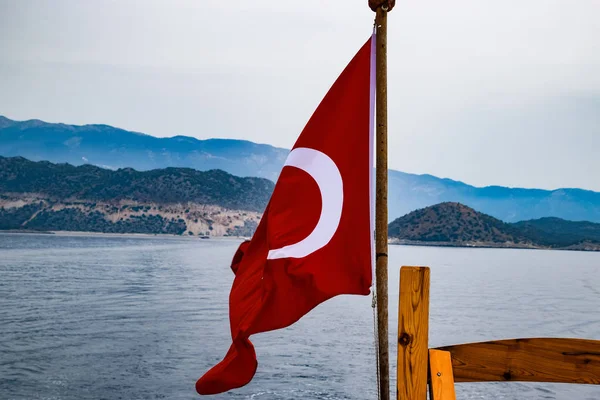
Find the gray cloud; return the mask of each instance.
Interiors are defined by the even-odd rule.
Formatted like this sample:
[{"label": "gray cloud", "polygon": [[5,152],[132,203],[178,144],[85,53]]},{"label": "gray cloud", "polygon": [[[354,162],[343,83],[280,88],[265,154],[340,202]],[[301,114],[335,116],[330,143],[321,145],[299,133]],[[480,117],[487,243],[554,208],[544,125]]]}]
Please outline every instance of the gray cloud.
[{"label": "gray cloud", "polygon": [[[290,147],[329,86],[370,33],[373,17],[364,0],[239,1],[191,0],[185,1],[125,0],[113,1],[43,0],[0,0],[0,113],[16,119],[36,118],[65,123],[104,123],[159,136],[233,137]],[[457,0],[400,2],[389,18],[390,167],[404,171],[450,177],[478,185],[494,184],[550,188],[569,186],[599,190],[600,92],[600,2],[593,0],[565,0],[495,1]]]}]

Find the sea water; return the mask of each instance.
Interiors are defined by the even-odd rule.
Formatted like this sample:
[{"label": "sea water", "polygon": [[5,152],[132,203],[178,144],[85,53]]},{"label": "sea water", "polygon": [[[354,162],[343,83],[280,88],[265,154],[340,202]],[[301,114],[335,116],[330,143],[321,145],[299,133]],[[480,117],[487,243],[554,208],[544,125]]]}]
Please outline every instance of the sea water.
[{"label": "sea water", "polygon": [[[234,277],[228,265],[240,241],[173,237],[0,234],[0,399],[195,399],[194,381],[224,356],[231,342],[228,319],[228,294]],[[520,337],[574,337],[600,340],[600,253],[497,249],[474,249],[390,246],[390,364],[396,364],[398,282],[400,265],[429,265],[431,269],[430,347],[470,342]],[[324,303],[290,328],[253,336],[259,363],[255,378],[248,386],[213,398],[234,399],[376,399],[376,375],[371,297],[341,296]],[[457,383],[458,399],[600,399],[600,386],[523,383]],[[390,375],[395,386],[395,368]]]}]

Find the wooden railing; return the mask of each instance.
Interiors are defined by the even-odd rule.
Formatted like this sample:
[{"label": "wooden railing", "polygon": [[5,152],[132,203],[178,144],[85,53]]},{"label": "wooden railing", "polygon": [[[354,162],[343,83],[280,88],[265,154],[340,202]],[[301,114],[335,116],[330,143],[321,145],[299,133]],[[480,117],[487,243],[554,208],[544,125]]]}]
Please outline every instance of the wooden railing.
[{"label": "wooden railing", "polygon": [[518,381],[593,384],[600,384],[600,341],[579,339],[545,338],[514,339],[456,345],[432,349],[428,349],[429,301],[430,271],[428,267],[401,267],[400,286],[398,335],[397,399],[405,400],[425,400],[429,386],[430,400],[456,400],[454,382]]}]

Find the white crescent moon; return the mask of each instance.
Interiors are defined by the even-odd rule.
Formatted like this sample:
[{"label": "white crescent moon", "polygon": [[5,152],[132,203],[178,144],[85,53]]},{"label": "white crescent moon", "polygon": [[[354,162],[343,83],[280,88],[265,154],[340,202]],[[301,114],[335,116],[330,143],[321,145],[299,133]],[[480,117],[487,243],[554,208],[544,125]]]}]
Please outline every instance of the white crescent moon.
[{"label": "white crescent moon", "polygon": [[269,251],[267,259],[296,258],[302,258],[307,256],[327,245],[334,235],[339,225],[343,206],[343,181],[338,168],[332,159],[322,152],[308,148],[296,148],[289,154],[284,166],[291,166],[301,169],[310,175],[317,184],[321,195],[322,203],[321,213],[318,222],[312,232],[304,239],[296,243]]}]

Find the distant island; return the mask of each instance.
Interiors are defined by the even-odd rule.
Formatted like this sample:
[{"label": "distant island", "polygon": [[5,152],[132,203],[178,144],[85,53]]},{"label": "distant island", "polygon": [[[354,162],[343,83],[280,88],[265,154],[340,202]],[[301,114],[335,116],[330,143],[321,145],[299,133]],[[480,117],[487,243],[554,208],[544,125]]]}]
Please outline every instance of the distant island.
[{"label": "distant island", "polygon": [[67,164],[55,164],[48,162],[33,162],[20,157],[6,158],[0,156],[0,230],[37,231],[78,231],[112,233],[133,233],[211,236],[251,236],[256,228],[275,184],[264,178],[240,178],[219,170],[213,170],[204,172],[186,168],[171,168],[141,172],[128,168],[114,171],[90,165],[74,166]]},{"label": "distant island", "polygon": [[[130,168],[113,170],[87,165],[54,164],[46,161],[34,162],[21,157],[0,157],[0,230],[26,232],[61,231],[161,234],[193,236],[225,236],[248,237],[253,234],[274,188],[273,182],[262,178],[240,178],[220,170],[200,171],[187,168],[170,168],[140,172]],[[550,217],[513,223],[507,223],[456,202],[445,202],[416,210],[389,223],[390,243],[438,246],[537,248],[600,251],[600,223],[576,222]]]},{"label": "distant island", "polygon": [[600,251],[600,224],[583,221],[575,222],[553,217],[549,217],[513,223],[504,222],[459,203],[446,202],[414,211],[390,223],[388,231],[391,243],[436,246],[471,247],[525,248]]}]

